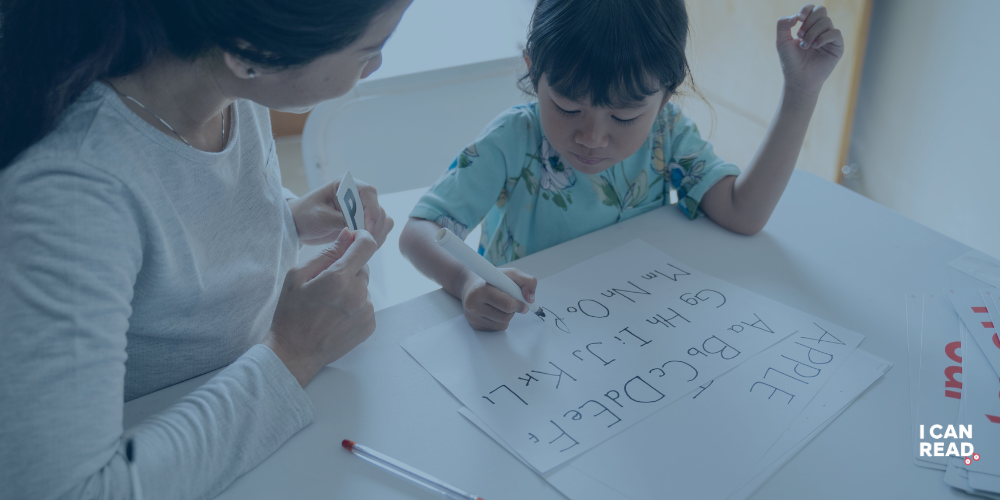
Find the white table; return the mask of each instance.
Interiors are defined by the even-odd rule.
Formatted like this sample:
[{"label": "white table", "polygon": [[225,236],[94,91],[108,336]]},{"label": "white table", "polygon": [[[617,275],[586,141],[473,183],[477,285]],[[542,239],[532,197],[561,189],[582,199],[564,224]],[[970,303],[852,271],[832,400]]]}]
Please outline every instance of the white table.
[{"label": "white table", "polygon": [[[662,208],[516,261],[516,267],[542,278],[639,237],[692,267],[866,335],[861,347],[894,363],[894,367],[756,493],[756,498],[820,499],[865,498],[958,498],[966,496],[944,485],[941,473],[912,465],[903,294],[909,291],[939,290],[944,287],[983,286],[980,282],[945,265],[970,248],[902,217],[853,192],[798,170],[764,231],[749,238],[725,231],[706,218],[688,222],[675,207]],[[438,290],[376,313],[378,327],[371,339],[322,371],[306,389],[318,409],[316,421],[289,440],[271,457],[230,486],[219,499],[438,498],[355,457],[338,446],[344,437],[365,444],[487,499],[558,499],[561,495],[456,412],[460,404],[398,345],[401,340],[461,313],[459,301]],[[126,425],[169,404],[204,381],[209,374],[126,404]]]}]

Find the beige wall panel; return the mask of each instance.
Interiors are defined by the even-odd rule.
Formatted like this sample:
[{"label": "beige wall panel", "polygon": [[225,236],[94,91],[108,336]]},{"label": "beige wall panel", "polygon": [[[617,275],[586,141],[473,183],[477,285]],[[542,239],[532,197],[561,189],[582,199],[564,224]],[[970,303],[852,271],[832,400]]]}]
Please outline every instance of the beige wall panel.
[{"label": "beige wall panel", "polygon": [[[775,46],[777,18],[795,14],[803,4],[800,0],[692,0],[687,3],[692,27],[692,35],[688,52],[695,84],[715,109],[718,116],[718,133],[711,134],[717,151],[744,167],[755,151],[766,127],[776,110],[784,81]],[[832,181],[838,181],[840,168],[845,160],[870,11],[870,0],[833,0],[824,3],[836,27],[842,31],[845,39],[845,54],[824,86],[801,153],[796,166]],[[688,112],[696,117],[705,136],[712,126],[697,112]],[[725,122],[733,115],[742,117],[734,124]],[[682,104],[687,107],[695,104],[690,96]]]}]

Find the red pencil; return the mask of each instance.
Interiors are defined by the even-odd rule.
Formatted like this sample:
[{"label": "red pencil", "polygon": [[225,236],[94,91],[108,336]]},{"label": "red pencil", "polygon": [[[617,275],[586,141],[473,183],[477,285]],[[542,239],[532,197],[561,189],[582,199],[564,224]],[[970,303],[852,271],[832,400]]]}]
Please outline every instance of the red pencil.
[{"label": "red pencil", "polygon": [[484,500],[481,498],[464,492],[430,475],[362,445],[357,444],[350,440],[344,439],[341,446],[352,452],[357,456],[388,471],[392,472],[415,483],[437,492],[448,498],[456,500]]}]

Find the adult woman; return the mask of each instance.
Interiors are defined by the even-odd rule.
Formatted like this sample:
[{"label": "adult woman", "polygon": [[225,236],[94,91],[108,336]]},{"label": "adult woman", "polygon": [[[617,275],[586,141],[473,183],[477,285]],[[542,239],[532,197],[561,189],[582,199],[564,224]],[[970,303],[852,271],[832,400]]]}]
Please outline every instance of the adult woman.
[{"label": "adult woman", "polygon": [[[342,94],[380,65],[382,47],[411,0],[349,0],[287,3],[274,0],[6,0],[0,3],[0,227],[0,321],[4,347],[0,352],[0,498],[127,497],[132,494],[122,443],[125,436],[136,443],[135,466],[147,498],[199,498],[213,495],[262,460],[311,419],[313,408],[301,388],[322,368],[367,338],[375,328],[365,263],[392,227],[370,186],[359,187],[370,232],[349,233],[334,202],[335,183],[296,200],[283,197],[266,107],[299,110]],[[179,403],[122,435],[122,402],[226,365],[230,365]],[[297,243],[334,243],[318,258],[293,269]]]}]

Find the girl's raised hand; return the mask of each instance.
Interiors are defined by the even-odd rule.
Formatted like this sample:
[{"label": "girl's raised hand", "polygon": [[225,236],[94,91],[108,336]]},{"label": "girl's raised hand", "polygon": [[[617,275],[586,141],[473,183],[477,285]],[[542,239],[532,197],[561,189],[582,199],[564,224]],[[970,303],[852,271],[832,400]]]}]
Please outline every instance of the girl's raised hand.
[{"label": "girl's raised hand", "polygon": [[797,14],[777,20],[777,48],[786,86],[808,94],[816,94],[844,53],[844,43],[841,31],[835,28],[824,6],[804,5]]}]

